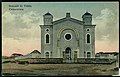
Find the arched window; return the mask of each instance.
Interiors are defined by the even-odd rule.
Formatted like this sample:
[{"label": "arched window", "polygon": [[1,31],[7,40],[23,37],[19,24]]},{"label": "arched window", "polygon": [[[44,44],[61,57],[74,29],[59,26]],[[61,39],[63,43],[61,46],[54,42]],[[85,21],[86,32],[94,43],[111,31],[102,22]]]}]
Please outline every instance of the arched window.
[{"label": "arched window", "polygon": [[90,34],[87,34],[87,43],[90,43]]},{"label": "arched window", "polygon": [[90,58],[91,57],[91,53],[89,52],[87,52],[87,58]]},{"label": "arched window", "polygon": [[49,52],[46,52],[45,55],[46,58],[49,58]]},{"label": "arched window", "polygon": [[49,43],[49,38],[50,38],[49,34],[46,34],[46,38],[45,36],[46,40],[46,43]]}]

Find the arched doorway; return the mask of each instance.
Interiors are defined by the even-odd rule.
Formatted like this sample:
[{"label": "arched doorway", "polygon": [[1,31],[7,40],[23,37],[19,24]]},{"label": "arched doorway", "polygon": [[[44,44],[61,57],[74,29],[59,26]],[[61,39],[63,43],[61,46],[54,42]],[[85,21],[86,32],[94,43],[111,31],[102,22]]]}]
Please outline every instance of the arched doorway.
[{"label": "arched doorway", "polygon": [[71,61],[71,48],[69,47],[68,46],[65,50],[64,55],[65,61],[66,63],[70,63]]}]

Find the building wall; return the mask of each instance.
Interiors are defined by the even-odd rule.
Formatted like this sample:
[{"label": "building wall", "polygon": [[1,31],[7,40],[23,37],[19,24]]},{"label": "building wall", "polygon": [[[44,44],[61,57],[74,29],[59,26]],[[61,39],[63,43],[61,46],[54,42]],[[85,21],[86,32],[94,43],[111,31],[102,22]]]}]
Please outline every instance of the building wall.
[{"label": "building wall", "polygon": [[[94,56],[95,58],[95,27],[91,25],[86,26],[85,24],[84,27],[84,46],[85,54],[87,54],[87,52],[90,52],[93,58]],[[87,34],[90,34],[90,43],[87,43]],[[89,31],[86,30],[89,29]],[[85,55],[85,57],[86,57],[86,56]]]},{"label": "building wall", "polygon": [[[92,22],[90,16],[89,19],[85,18],[85,15],[84,18],[84,22],[86,22],[85,24],[79,23],[72,21],[69,20],[70,16],[66,16],[67,18],[67,20],[59,22],[60,23],[55,23],[53,22],[52,25],[48,23],[47,22],[48,19],[51,21],[48,22],[52,22],[52,20],[50,19],[54,18],[51,15],[51,18],[49,18],[45,21],[45,20],[43,21],[46,22],[46,24],[44,23],[44,25],[41,25],[41,53],[43,58],[45,58],[45,53],[48,52],[49,52],[50,58],[63,58],[63,50],[64,52],[66,48],[69,47],[71,48],[71,55],[73,59],[74,57],[74,51],[77,51],[77,58],[82,58],[86,57],[86,53],[89,52],[91,53],[91,57],[94,57],[95,53],[95,26],[91,25],[91,22]],[[64,38],[65,33],[71,33],[72,35],[72,39],[70,41],[66,41]],[[88,32],[91,36],[91,42],[90,44],[86,44],[86,35]],[[45,44],[45,35],[48,33],[50,36],[50,44]],[[89,21],[90,25],[85,25],[87,22],[88,21]],[[47,32],[45,31],[48,27],[50,31]],[[89,30],[91,31],[86,31],[87,28],[91,29]],[[48,16],[43,16],[46,17]],[[87,21],[86,20],[87,19]]]},{"label": "building wall", "polygon": [[[53,25],[53,41],[54,39],[53,46],[53,56],[56,57],[62,57],[62,53],[65,49],[66,47],[70,47],[72,50],[72,52],[76,51],[77,49],[78,53],[78,57],[83,57],[83,52],[81,52],[85,50],[84,49],[83,45],[84,47],[83,43],[84,39],[83,38],[83,25],[78,24],[70,21],[68,20],[69,21],[65,21],[61,23]],[[72,39],[70,41],[66,41],[64,38],[64,34],[67,33],[72,33]],[[56,52],[57,51],[59,52]]]},{"label": "building wall", "polygon": [[[44,58],[45,57],[45,53],[48,52],[49,52],[50,56],[51,57],[52,57],[53,45],[53,26],[51,25],[45,25],[47,26],[43,25],[41,27],[41,49],[42,57]],[[46,34],[49,34],[50,38],[50,41],[49,42],[51,43],[47,44],[46,45],[45,38]],[[46,31],[46,29],[49,29],[49,31]]]}]

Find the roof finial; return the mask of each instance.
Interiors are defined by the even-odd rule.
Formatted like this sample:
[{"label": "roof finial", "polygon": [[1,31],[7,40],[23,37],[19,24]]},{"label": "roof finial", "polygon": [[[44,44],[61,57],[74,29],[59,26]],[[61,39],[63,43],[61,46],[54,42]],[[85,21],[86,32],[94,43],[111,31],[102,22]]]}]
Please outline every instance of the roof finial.
[{"label": "roof finial", "polygon": [[70,13],[66,13],[66,17],[69,18],[70,17]]}]

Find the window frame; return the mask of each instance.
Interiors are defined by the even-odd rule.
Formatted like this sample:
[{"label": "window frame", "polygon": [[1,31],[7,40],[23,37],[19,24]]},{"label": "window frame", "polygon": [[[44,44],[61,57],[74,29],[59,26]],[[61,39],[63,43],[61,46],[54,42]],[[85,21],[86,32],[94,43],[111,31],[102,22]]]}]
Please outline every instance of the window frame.
[{"label": "window frame", "polygon": [[[86,44],[92,44],[91,43],[91,34],[89,33],[88,32],[86,35]],[[87,35],[89,34],[90,36],[90,40],[89,38],[90,42],[90,43],[88,43],[87,39]]]},{"label": "window frame", "polygon": [[[50,34],[48,33],[46,33],[44,39],[45,37],[45,44],[50,44]],[[46,35],[49,35],[49,43],[46,43]]]},{"label": "window frame", "polygon": [[[90,31],[90,28],[88,28],[85,30],[88,32]],[[89,29],[89,31],[87,31]]]},{"label": "window frame", "polygon": [[[65,33],[64,35],[64,39],[67,41],[73,40],[72,39],[72,35],[71,33]],[[68,40],[67,40],[65,36],[68,34],[70,34],[71,36],[71,38]]]},{"label": "window frame", "polygon": [[[47,32],[51,31],[49,30],[51,29],[47,28],[44,30]],[[47,29],[50,31],[46,31]]]}]

